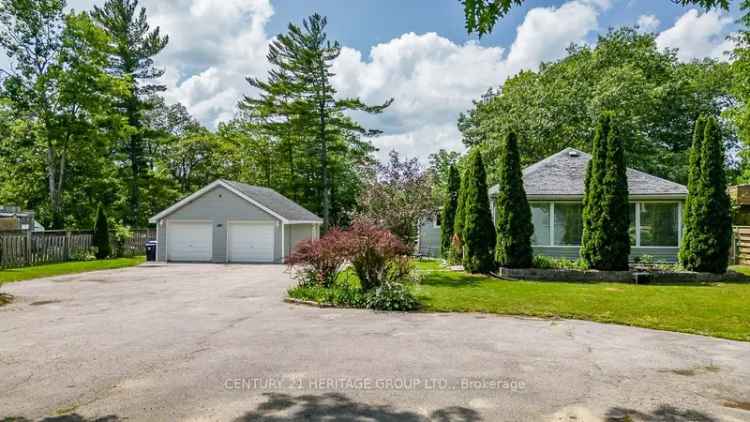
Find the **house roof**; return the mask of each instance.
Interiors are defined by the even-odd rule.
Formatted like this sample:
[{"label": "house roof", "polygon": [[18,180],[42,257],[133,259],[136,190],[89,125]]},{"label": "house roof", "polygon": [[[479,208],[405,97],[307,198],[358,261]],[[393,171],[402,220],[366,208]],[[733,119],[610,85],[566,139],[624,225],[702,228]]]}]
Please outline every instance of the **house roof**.
[{"label": "house roof", "polygon": [[300,224],[305,223],[318,224],[322,223],[322,219],[293,201],[272,189],[268,188],[249,185],[241,182],[219,179],[183,199],[165,210],[150,218],[150,223],[155,223],[159,220],[169,215],[218,186],[224,187],[250,203],[258,207],[286,224]]},{"label": "house roof", "polygon": [[[525,168],[523,172],[524,187],[528,197],[582,197],[584,193],[584,183],[587,165],[592,156],[573,148],[567,148],[559,152]],[[687,188],[683,185],[633,169],[627,168],[627,174],[629,195],[635,197],[680,198],[684,198],[687,194]],[[500,187],[496,185],[489,189],[490,195],[496,194]]]}]

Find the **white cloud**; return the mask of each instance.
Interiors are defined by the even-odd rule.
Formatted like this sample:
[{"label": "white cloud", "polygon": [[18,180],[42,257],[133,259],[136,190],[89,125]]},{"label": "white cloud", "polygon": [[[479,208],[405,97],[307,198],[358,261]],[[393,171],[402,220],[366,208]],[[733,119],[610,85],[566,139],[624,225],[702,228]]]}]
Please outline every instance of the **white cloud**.
[{"label": "white cloud", "polygon": [[261,76],[266,72],[268,65],[265,57],[270,40],[265,31],[265,26],[274,12],[269,0],[224,0],[220,2],[212,0],[144,0],[143,4],[148,10],[152,26],[160,26],[163,33],[170,35],[170,43],[156,61],[165,65],[166,72],[164,81],[168,89],[164,95],[168,102],[182,102],[189,111],[207,125],[212,126],[232,118],[238,101],[252,90],[245,80],[248,75]]},{"label": "white cloud", "polygon": [[702,14],[697,9],[691,9],[680,17],[672,27],[660,33],[656,39],[657,45],[661,48],[678,48],[678,58],[683,61],[689,61],[693,59],[706,57],[719,58],[725,58],[725,52],[732,49],[732,42],[726,39],[727,30],[733,21],[732,17],[724,16],[719,11],[709,11]]},{"label": "white cloud", "polygon": [[504,49],[497,47],[484,47],[472,42],[457,44],[434,33],[419,34],[409,33],[373,47],[366,60],[358,50],[344,48],[332,71],[337,74],[334,84],[342,95],[357,96],[370,103],[378,103],[392,97],[396,100],[384,114],[376,116],[360,116],[365,123],[374,127],[384,129],[386,134],[373,142],[381,149],[380,156],[384,158],[389,150],[394,149],[424,160],[429,154],[439,149],[462,150],[461,136],[455,125],[460,112],[468,110],[472,102],[491,87],[499,85],[508,77],[523,69],[536,69],[542,61],[549,61],[562,57],[571,43],[584,41],[586,36],[598,28],[598,13],[609,5],[608,1],[577,0],[568,2],[557,8],[538,8],[530,10],[517,30],[517,35],[506,57]]},{"label": "white cloud", "polygon": [[517,35],[507,59],[509,68],[513,70],[530,69],[536,68],[541,60],[551,60],[559,58],[564,55],[565,48],[569,46],[571,42],[580,41],[591,31],[597,29],[597,18],[599,10],[588,2],[578,1],[571,1],[557,8],[536,8],[529,11],[526,16],[523,23],[517,28]]},{"label": "white cloud", "polygon": [[661,23],[657,17],[653,15],[641,15],[638,19],[637,24],[639,28],[643,32],[652,32],[658,29]]}]

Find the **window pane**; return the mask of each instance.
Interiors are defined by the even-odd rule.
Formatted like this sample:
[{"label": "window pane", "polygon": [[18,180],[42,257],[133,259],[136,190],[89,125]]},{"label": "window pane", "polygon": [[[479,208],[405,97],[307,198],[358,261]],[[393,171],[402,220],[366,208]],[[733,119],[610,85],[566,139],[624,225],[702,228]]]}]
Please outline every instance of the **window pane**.
[{"label": "window pane", "polygon": [[641,246],[678,246],[678,207],[676,203],[641,203],[640,217],[641,237]]},{"label": "window pane", "polygon": [[636,246],[636,204],[634,203],[629,204],[630,210],[630,219],[629,234],[631,246]]},{"label": "window pane", "polygon": [[530,205],[532,213],[532,222],[534,226],[534,233],[532,239],[532,245],[550,245],[550,203],[532,203]]},{"label": "window pane", "polygon": [[555,228],[555,245],[580,245],[582,232],[582,208],[581,204],[555,203]]}]

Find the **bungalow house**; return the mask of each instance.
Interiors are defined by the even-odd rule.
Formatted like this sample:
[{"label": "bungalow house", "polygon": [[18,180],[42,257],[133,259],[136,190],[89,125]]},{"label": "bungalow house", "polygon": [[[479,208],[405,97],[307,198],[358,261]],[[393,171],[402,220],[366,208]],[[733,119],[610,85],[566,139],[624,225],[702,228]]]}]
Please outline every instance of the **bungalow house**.
[{"label": "bungalow house", "polygon": [[[535,254],[555,257],[578,258],[582,232],[582,203],[586,170],[591,155],[572,148],[568,148],[522,170],[524,186],[531,209],[534,228],[532,243]],[[687,195],[687,187],[637,170],[628,168],[627,172],[630,206],[631,259],[644,255],[652,256],[657,261],[674,262],[677,258],[682,230],[682,207]],[[435,220],[427,220],[421,226],[419,243],[420,253],[432,256],[439,255],[439,226]],[[489,188],[490,202],[494,205],[499,186]]]}]

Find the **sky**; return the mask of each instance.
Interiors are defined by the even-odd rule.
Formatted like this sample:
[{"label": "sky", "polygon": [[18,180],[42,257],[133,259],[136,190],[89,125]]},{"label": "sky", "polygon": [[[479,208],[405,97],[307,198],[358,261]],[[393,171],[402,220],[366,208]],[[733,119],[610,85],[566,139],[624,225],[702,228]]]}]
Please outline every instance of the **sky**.
[{"label": "sky", "polygon": [[[659,48],[678,48],[680,60],[708,57],[726,59],[725,52],[732,47],[726,36],[736,29],[737,11],[711,11],[679,6],[668,0],[528,0],[499,22],[492,33],[479,39],[465,32],[462,6],[455,0],[140,0],[148,12],[150,22],[170,36],[169,46],[156,58],[157,65],[165,70],[166,98],[169,103],[181,102],[201,122],[211,128],[233,117],[239,99],[255,93],[245,81],[246,76],[264,77],[269,68],[265,57],[269,42],[292,22],[299,23],[315,11],[328,17],[328,37],[342,43],[342,53],[333,65],[334,85],[342,97],[358,97],[374,105],[394,97],[394,103],[381,116],[355,116],[368,127],[383,130],[383,135],[373,139],[381,159],[392,149],[425,162],[429,154],[442,149],[464,151],[456,124],[459,114],[471,108],[473,101],[490,88],[499,86],[509,77],[524,69],[536,69],[540,63],[561,58],[571,43],[595,43],[598,35],[613,27],[639,25],[642,31],[655,32]],[[84,10],[104,0],[68,0],[72,8]]]}]

